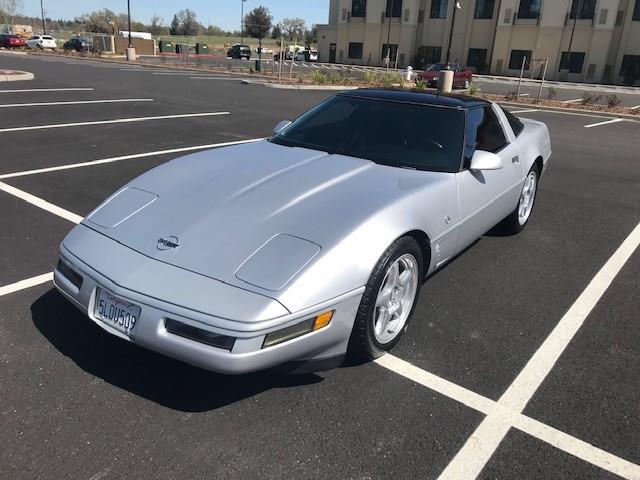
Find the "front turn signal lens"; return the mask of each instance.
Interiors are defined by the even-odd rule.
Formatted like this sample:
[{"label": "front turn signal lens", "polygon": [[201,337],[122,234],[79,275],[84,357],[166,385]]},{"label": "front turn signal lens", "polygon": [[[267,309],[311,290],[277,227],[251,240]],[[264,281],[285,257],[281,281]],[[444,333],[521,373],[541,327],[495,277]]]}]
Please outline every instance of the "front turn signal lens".
[{"label": "front turn signal lens", "polygon": [[327,311],[315,317],[283,329],[267,334],[264,339],[262,348],[270,347],[305,335],[321,329],[329,325],[331,321],[334,311]]},{"label": "front turn signal lens", "polygon": [[331,322],[333,315],[334,311],[328,311],[317,316],[314,321],[313,327],[313,331],[315,331],[325,327]]}]

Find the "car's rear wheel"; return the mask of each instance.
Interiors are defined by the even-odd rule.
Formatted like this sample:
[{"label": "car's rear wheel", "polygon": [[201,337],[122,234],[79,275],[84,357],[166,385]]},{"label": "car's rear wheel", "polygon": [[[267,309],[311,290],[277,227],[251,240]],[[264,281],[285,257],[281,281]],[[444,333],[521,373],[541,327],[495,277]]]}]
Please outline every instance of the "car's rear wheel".
[{"label": "car's rear wheel", "polygon": [[537,192],[540,174],[539,168],[536,164],[531,169],[527,175],[519,199],[518,204],[513,212],[503,220],[500,226],[506,233],[516,234],[522,231],[530,219],[534,206]]},{"label": "car's rear wheel", "polygon": [[349,344],[349,354],[366,359],[374,359],[389,351],[397,344],[404,333],[413,314],[418,297],[420,284],[423,274],[423,259],[421,250],[415,239],[407,236],[396,240],[385,252],[376,265],[366,286],[356,317]]}]

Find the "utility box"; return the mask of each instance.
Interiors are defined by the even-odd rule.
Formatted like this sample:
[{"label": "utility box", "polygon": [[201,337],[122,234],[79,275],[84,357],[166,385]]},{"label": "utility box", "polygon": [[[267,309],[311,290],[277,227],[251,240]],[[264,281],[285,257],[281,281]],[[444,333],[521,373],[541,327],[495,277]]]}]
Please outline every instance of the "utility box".
[{"label": "utility box", "polygon": [[174,47],[172,42],[168,42],[166,41],[160,40],[159,45],[159,51],[161,54],[164,53],[174,53]]},{"label": "utility box", "polygon": [[201,43],[197,43],[196,46],[196,54],[200,55],[209,54],[209,46],[206,44]]}]

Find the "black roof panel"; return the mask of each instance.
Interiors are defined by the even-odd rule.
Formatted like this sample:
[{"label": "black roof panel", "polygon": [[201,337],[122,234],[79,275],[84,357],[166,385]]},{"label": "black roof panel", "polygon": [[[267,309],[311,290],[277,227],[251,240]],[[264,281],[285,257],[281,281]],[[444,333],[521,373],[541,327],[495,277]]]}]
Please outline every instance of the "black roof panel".
[{"label": "black roof panel", "polygon": [[489,105],[488,101],[474,97],[462,95],[443,95],[426,92],[421,90],[391,89],[372,88],[370,89],[358,89],[340,93],[340,96],[354,97],[370,99],[427,105],[443,106],[444,107],[465,109]]}]

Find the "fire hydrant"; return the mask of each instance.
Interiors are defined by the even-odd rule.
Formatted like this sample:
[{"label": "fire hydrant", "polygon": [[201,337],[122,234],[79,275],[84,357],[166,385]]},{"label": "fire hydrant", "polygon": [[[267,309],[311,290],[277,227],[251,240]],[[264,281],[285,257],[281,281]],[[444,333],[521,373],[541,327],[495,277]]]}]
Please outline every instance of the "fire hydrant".
[{"label": "fire hydrant", "polygon": [[413,68],[410,66],[408,66],[406,72],[406,80],[409,81],[409,82],[413,80]]}]

